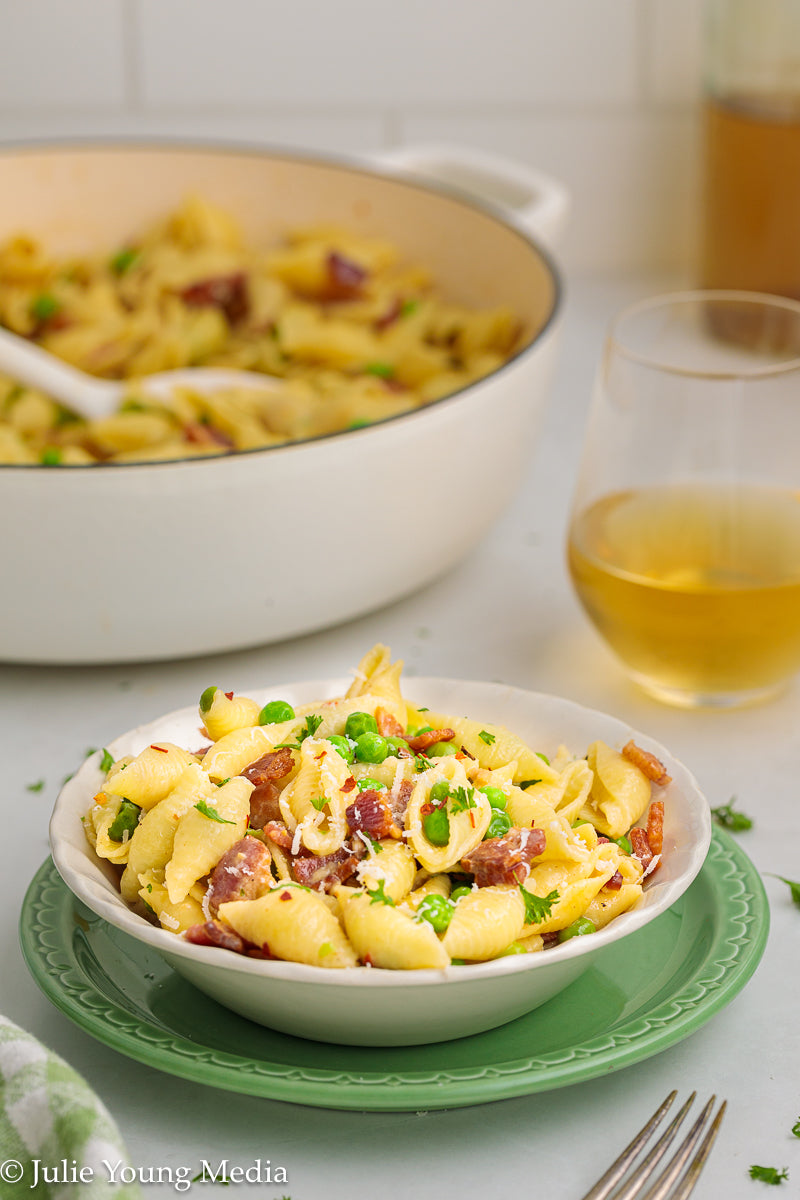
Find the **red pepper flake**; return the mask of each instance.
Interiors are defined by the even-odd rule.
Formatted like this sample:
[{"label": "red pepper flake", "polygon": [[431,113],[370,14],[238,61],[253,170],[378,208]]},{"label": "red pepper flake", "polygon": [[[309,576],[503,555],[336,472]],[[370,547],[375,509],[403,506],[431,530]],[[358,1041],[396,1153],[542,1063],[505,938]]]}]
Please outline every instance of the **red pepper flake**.
[{"label": "red pepper flake", "polygon": [[356,781],[354,777],[350,776],[341,787],[340,791],[344,793],[348,793],[353,790],[356,786]]},{"label": "red pepper flake", "polygon": [[280,897],[281,901],[287,901],[291,900],[291,894],[288,890],[284,890],[286,891],[281,892]]},{"label": "red pepper flake", "polygon": [[151,744],[150,748],[160,752],[167,753],[169,752],[167,748],[155,744]]},{"label": "red pepper flake", "polygon": [[226,692],[224,693],[226,697],[229,701],[233,701],[234,693],[235,692],[231,691],[230,692]]},{"label": "red pepper flake", "polygon": [[477,826],[475,826],[475,821],[473,812],[469,809],[469,817],[471,825],[473,829]]}]

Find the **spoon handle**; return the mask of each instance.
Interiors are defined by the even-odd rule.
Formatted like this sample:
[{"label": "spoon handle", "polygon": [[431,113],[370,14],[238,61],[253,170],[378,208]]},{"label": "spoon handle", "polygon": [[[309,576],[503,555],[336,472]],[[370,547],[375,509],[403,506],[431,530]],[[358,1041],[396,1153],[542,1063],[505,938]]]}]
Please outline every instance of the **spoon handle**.
[{"label": "spoon handle", "polygon": [[98,380],[64,362],[40,347],[6,329],[0,329],[0,372],[27,386],[36,388],[85,416],[94,418],[109,415],[115,407],[119,396],[119,385],[111,381]]}]

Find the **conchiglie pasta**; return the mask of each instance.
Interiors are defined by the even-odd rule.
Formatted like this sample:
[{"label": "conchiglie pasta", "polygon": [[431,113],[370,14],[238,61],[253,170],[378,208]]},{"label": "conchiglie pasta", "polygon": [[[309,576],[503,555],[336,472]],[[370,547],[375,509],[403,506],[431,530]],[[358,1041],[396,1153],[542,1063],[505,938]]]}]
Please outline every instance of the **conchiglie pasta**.
[{"label": "conchiglie pasta", "polygon": [[163,742],[150,745],[128,763],[125,769],[107,777],[103,790],[109,794],[126,798],[144,809],[149,809],[166,797],[178,781],[185,768],[193,761],[192,755],[174,743]]},{"label": "conchiglie pasta", "polygon": [[406,970],[447,967],[450,961],[449,956],[429,923],[417,920],[400,909],[374,900],[362,892],[347,897],[342,906],[344,926],[348,937],[360,959],[376,967]]},{"label": "conchiglie pasta", "polygon": [[165,880],[171,903],[177,903],[186,897],[194,883],[212,870],[220,859],[244,834],[249,817],[249,798],[254,785],[240,775],[214,789],[213,805],[200,803],[201,807],[192,806],[180,817],[174,838],[173,852],[165,870]]},{"label": "conchiglie pasta", "polygon": [[651,793],[650,783],[638,767],[602,741],[596,741],[589,747],[587,762],[594,775],[590,793],[578,815],[588,820],[604,835],[613,838],[623,836],[640,818],[649,804]]},{"label": "conchiglie pasta", "polygon": [[377,843],[378,853],[372,853],[358,865],[357,874],[359,881],[367,890],[373,891],[382,883],[384,893],[396,903],[407,897],[413,886],[417,871],[416,861],[410,848],[402,842],[386,839]]},{"label": "conchiglie pasta", "polygon": [[356,953],[345,937],[338,919],[317,893],[292,885],[278,885],[270,892],[256,899],[230,902],[220,906],[220,917],[249,942],[278,958],[326,968],[339,968],[357,965]]},{"label": "conchiglie pasta", "polygon": [[260,709],[259,704],[247,697],[227,694],[219,689],[215,689],[210,704],[206,709],[200,708],[200,715],[209,738],[215,742],[225,735],[239,729],[257,726]]},{"label": "conchiglie pasta", "polygon": [[513,783],[531,780],[541,780],[545,782],[555,782],[558,776],[539,754],[528,746],[518,736],[502,726],[435,712],[426,712],[427,722],[434,728],[450,728],[454,730],[457,740],[483,768],[490,770],[500,767],[513,760],[517,763]]},{"label": "conchiglie pasta", "polygon": [[472,891],[457,901],[452,919],[443,937],[443,945],[450,957],[478,961],[494,958],[521,934],[525,923],[525,905],[518,886],[487,886]]},{"label": "conchiglie pasta", "polygon": [[[461,762],[455,756],[442,759],[418,781],[411,796],[406,813],[407,840],[420,864],[432,874],[451,870],[458,862],[481,842],[492,817],[491,805],[485,794],[471,787]],[[435,783],[446,781],[452,790],[462,789],[469,798],[470,807],[457,808],[452,799],[447,804],[449,823],[449,839],[446,845],[439,846],[432,843],[425,834],[422,807],[428,801],[431,789]]]}]

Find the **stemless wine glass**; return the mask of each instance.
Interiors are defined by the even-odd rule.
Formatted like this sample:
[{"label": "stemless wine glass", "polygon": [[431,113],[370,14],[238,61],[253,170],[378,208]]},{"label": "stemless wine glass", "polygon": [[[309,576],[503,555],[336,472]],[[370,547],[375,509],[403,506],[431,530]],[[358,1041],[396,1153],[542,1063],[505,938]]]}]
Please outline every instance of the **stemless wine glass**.
[{"label": "stemless wine glass", "polygon": [[737,705],[769,696],[800,669],[800,302],[749,292],[697,291],[656,297],[628,308],[611,325],[598,378],[570,520],[568,558],[573,583],[586,612],[635,681],[661,700],[688,707]]}]

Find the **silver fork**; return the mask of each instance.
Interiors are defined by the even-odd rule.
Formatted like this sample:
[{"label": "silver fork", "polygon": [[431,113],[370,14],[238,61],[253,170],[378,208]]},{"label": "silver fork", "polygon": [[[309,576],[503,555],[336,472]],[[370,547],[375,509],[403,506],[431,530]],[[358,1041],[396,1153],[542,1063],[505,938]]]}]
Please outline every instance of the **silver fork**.
[{"label": "silver fork", "polygon": [[[653,1176],[659,1163],[674,1139],[683,1120],[696,1097],[696,1092],[692,1093],[644,1158],[628,1173],[636,1158],[676,1098],[678,1092],[672,1091],[638,1134],[582,1200],[607,1200],[618,1183],[628,1174],[625,1180],[614,1194],[612,1200],[634,1200]],[[685,1200],[693,1191],[709,1154],[726,1109],[726,1101],[722,1102],[715,1116],[710,1120],[716,1097],[712,1096],[667,1164],[640,1200]],[[693,1158],[687,1163],[699,1141],[699,1146]]]}]

